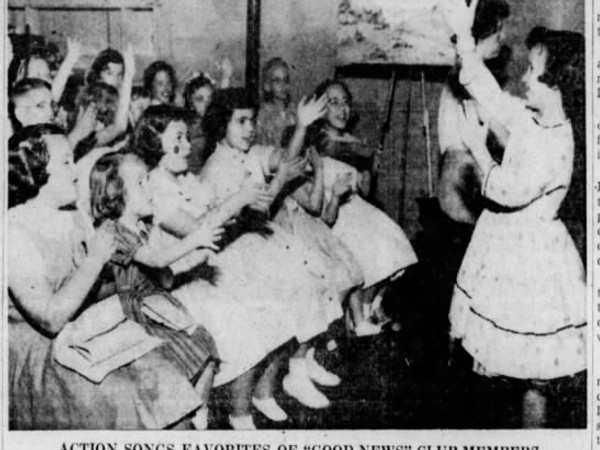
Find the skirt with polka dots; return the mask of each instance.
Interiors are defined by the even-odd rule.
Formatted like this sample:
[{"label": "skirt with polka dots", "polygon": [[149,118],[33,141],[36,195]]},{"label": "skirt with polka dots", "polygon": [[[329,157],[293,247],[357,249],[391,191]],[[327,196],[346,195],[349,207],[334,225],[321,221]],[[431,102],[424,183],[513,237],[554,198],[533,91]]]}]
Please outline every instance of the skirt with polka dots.
[{"label": "skirt with polka dots", "polygon": [[550,379],[573,374],[586,369],[586,294],[585,273],[581,259],[564,224],[558,220],[535,218],[525,212],[507,213],[493,213],[486,210],[479,219],[457,278],[450,312],[451,336],[462,340],[462,346],[473,356],[478,373],[489,375],[502,375],[518,378]]}]

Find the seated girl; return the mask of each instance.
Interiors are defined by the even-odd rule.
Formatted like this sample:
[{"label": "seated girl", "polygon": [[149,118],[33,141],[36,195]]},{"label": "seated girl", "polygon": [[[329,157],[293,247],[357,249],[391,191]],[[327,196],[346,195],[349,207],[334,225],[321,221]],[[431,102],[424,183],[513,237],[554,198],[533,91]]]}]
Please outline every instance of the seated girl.
[{"label": "seated girl", "polygon": [[[212,383],[213,362],[217,357],[217,351],[211,335],[201,326],[192,326],[193,322],[186,309],[178,300],[156,284],[148,272],[148,268],[164,268],[190,253],[199,264],[207,258],[207,253],[195,251],[200,248],[214,248],[214,242],[219,239],[222,229],[216,228],[207,223],[173,246],[150,246],[147,237],[150,230],[145,221],[151,217],[152,211],[147,185],[148,171],[144,163],[136,155],[116,153],[106,155],[99,159],[90,174],[91,210],[96,227],[109,222],[116,239],[116,250],[110,260],[117,291],[126,317],[141,324],[148,334],[162,338],[168,345],[162,349],[167,357],[207,400]],[[154,317],[146,315],[144,308],[149,307],[148,302],[165,315],[173,316],[172,325],[166,325]],[[199,423],[206,429],[208,409],[205,402]]]},{"label": "seated girl", "polygon": [[116,50],[111,48],[107,48],[99,53],[94,60],[86,77],[86,83],[89,85],[99,82],[105,83],[112,86],[117,89],[120,89],[124,78],[125,61],[122,54]]},{"label": "seated girl", "polygon": [[[214,80],[207,73],[202,74],[196,74],[186,83],[183,92],[184,108],[190,112],[190,116],[188,120],[188,127],[189,139],[191,146],[191,153],[189,159],[190,171],[197,175],[206,159],[205,151],[206,147],[206,138],[202,122],[217,87]],[[229,59],[225,58],[218,65],[221,70],[221,79],[219,87],[223,89],[229,87],[233,69],[232,63]]]},{"label": "seated girl", "polygon": [[326,269],[324,273],[324,281],[329,286],[331,295],[343,303],[350,293],[356,292],[355,288],[359,287],[363,282],[362,269],[346,245],[333,234],[331,230],[321,218],[321,214],[323,209],[324,191],[323,161],[314,148],[310,148],[307,153],[311,168],[310,172],[289,183],[280,196],[274,221],[290,233],[296,235],[311,252],[313,259],[318,259]]},{"label": "seated girl", "polygon": [[[284,265],[290,254],[298,255],[297,247],[261,225],[255,227],[256,233],[241,233],[244,229],[240,218],[237,225],[228,225],[226,246],[208,262],[218,270],[218,276],[211,282],[200,279],[184,285],[173,291],[196,319],[206,326],[217,342],[222,361],[216,384],[231,383],[232,399],[231,425],[235,428],[254,428],[250,410],[250,400],[260,410],[273,420],[285,420],[286,415],[274,401],[273,392],[281,351],[277,353],[260,378],[256,380],[260,363],[271,353],[293,338],[305,342],[326,329],[334,312],[325,309],[299,256]],[[190,145],[187,139],[186,112],[176,107],[161,105],[148,107],[134,132],[132,146],[151,168],[150,179],[155,221],[165,232],[159,237],[169,244],[193,232],[206,221],[224,225],[249,206],[266,210],[272,197],[256,179],[242,174],[241,184],[225,195],[217,196],[214,186],[201,181],[189,172],[188,160]],[[322,369],[312,358],[304,358],[308,349],[298,355],[297,379],[309,396],[308,402],[323,404],[323,398],[309,380],[309,376],[318,377]],[[297,169],[290,166],[279,174],[278,183],[284,183]]]},{"label": "seated girl", "polygon": [[51,85],[52,100],[57,103],[60,101],[69,77],[75,65],[81,56],[82,50],[81,42],[67,38],[67,53],[58,70],[53,71],[47,57],[47,52],[42,49],[35,50],[30,53],[27,58],[22,60],[17,72],[16,82],[28,78],[34,78],[43,80]]},{"label": "seated girl", "polygon": [[146,68],[143,75],[145,95],[150,99],[150,105],[169,104],[174,104],[177,84],[177,80],[174,68],[169,64],[164,61],[155,61]]},{"label": "seated girl", "polygon": [[61,129],[53,125],[39,125],[25,128],[13,136],[9,144],[9,196],[7,257],[9,298],[9,425],[11,429],[124,429],[163,428],[177,423],[204,403],[204,398],[160,351],[154,350],[129,364],[108,374],[100,384],[95,384],[77,373],[58,364],[53,357],[54,337],[87,306],[86,299],[95,293],[94,287],[101,271],[116,249],[115,237],[102,227],[90,238],[79,221],[77,212],[63,207],[70,205],[77,199],[71,146]]},{"label": "seated girl", "polygon": [[[362,335],[377,333],[380,329],[380,324],[374,324],[366,317],[364,304],[381,299],[389,282],[399,275],[408,267],[416,263],[417,259],[410,243],[401,228],[384,213],[360,197],[368,192],[368,179],[352,165],[343,161],[356,156],[362,156],[359,152],[362,146],[354,145],[360,141],[347,132],[350,115],[351,98],[349,90],[343,82],[330,80],[323,83],[316,91],[327,96],[327,111],[323,120],[316,124],[312,138],[323,158],[325,191],[324,218],[332,227],[333,232],[351,251],[362,268],[365,281],[363,287],[362,300],[357,296],[352,296],[350,304],[355,334]],[[343,179],[347,181],[347,193],[339,186],[333,187],[337,180],[338,186]],[[350,144],[350,149],[345,149],[346,145],[339,144]]]}]

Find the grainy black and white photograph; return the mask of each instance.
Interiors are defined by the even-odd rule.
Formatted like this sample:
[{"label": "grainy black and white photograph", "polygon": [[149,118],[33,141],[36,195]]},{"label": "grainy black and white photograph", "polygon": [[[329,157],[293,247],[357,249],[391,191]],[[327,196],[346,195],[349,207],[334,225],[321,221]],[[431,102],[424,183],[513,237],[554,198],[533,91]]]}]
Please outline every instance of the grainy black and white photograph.
[{"label": "grainy black and white photograph", "polygon": [[585,0],[6,0],[4,57],[5,221],[4,231],[6,356],[4,370],[7,431],[68,430],[420,430],[587,429],[589,310],[586,221],[586,53]]}]

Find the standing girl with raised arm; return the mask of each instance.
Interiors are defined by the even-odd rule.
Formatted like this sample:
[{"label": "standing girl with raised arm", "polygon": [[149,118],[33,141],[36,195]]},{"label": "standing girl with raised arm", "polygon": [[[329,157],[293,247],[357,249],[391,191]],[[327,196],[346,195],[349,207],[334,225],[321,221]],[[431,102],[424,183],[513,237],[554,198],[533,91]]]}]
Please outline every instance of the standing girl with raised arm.
[{"label": "standing girl with raised arm", "polygon": [[[557,212],[568,190],[573,169],[574,145],[571,119],[584,100],[584,39],[579,33],[535,27],[527,39],[529,66],[522,80],[526,88],[525,102],[503,93],[475,50],[471,32],[476,0],[468,8],[463,0],[457,0],[448,5],[447,21],[457,36],[457,52],[462,61],[459,79],[477,104],[467,108],[460,118],[461,133],[482,174],[482,194],[494,205],[484,210],[477,223],[458,275],[450,312],[451,334],[473,358],[473,371],[484,376],[523,380],[527,388],[523,398],[523,427],[541,427],[547,424],[548,411],[570,396],[581,396],[581,404],[585,404],[586,336],[586,296],[585,275],[581,259],[565,226],[557,217]],[[485,144],[486,126],[480,124],[494,120],[500,122],[509,133],[502,164],[494,162]]]}]

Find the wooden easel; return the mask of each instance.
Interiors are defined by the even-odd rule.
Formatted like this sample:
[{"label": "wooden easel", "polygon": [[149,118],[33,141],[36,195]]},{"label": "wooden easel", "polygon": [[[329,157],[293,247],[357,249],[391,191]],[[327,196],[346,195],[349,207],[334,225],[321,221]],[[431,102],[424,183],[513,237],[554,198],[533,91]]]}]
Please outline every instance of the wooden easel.
[{"label": "wooden easel", "polygon": [[[380,131],[380,136],[378,149],[374,156],[373,169],[373,179],[375,182],[372,187],[371,194],[375,195],[377,178],[380,160],[384,152],[386,138],[390,130],[391,122],[397,78],[397,69],[393,67],[391,77],[388,86],[387,100],[385,114]],[[434,194],[433,187],[433,174],[430,120],[429,111],[427,107],[427,101],[425,81],[425,73],[422,69],[420,76],[421,99],[423,112],[422,117],[422,125],[426,146],[427,174],[427,190],[428,198],[433,198]],[[403,148],[400,157],[400,174],[402,181],[400,191],[399,208],[400,216],[402,216],[404,210],[406,186],[406,169],[408,152],[410,137],[410,125],[412,110],[412,80],[408,77],[408,93],[406,101],[406,115],[404,127],[404,139]]]}]

